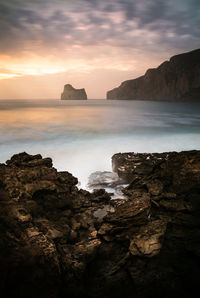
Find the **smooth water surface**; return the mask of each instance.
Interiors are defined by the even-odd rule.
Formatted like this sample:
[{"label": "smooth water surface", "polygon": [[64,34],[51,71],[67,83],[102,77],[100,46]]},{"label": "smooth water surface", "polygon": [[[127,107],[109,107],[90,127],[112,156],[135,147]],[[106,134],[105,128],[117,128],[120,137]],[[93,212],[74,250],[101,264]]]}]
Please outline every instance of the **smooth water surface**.
[{"label": "smooth water surface", "polygon": [[85,187],[89,174],[95,171],[111,170],[111,158],[114,153],[121,152],[151,152],[176,151],[196,149],[200,149],[200,103],[149,102],[145,101],[109,101],[103,100],[69,101],[51,100],[47,101],[29,100],[25,101],[13,100],[0,100],[0,162],[4,162],[14,154],[25,151],[31,154],[41,153],[45,157],[49,156],[53,158],[54,166],[59,170],[69,170],[74,176],[78,177],[82,187]]}]

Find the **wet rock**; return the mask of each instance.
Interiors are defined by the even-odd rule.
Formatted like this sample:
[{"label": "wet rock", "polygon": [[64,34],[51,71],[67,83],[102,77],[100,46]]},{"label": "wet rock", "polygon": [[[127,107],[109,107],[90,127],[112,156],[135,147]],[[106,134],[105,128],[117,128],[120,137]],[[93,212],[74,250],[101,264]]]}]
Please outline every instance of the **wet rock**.
[{"label": "wet rock", "polygon": [[158,180],[153,180],[155,181],[151,181],[150,183],[147,183],[147,187],[150,194],[154,196],[157,196],[161,194],[163,190],[163,186],[162,182]]},{"label": "wet rock", "polygon": [[127,226],[127,224],[134,225],[140,225],[145,223],[146,222],[149,215],[150,209],[150,197],[145,193],[140,196],[126,201],[122,204],[116,208],[115,212],[108,214],[108,215],[105,220],[106,221],[111,223],[115,223],[116,222],[122,226]]},{"label": "wet rock", "polygon": [[52,159],[50,158],[41,158],[43,157],[39,154],[35,155],[30,155],[25,152],[18,154],[12,156],[12,157],[10,160],[6,161],[6,164],[10,166],[20,166],[21,168],[24,167],[28,167],[43,166],[52,167]]},{"label": "wet rock", "polygon": [[98,209],[94,212],[94,216],[100,219],[106,216],[110,210],[111,207],[108,205],[106,205],[102,208]]},{"label": "wet rock", "polygon": [[[40,155],[31,155],[24,153],[14,155],[11,159],[6,162],[7,165],[0,165],[0,233],[1,237],[0,244],[0,260],[2,272],[0,275],[1,279],[1,293],[2,297],[27,297],[27,292],[29,297],[57,297],[60,290],[60,280],[63,273],[62,268],[66,262],[65,249],[75,243],[82,241],[82,237],[87,238],[88,235],[95,231],[93,213],[97,207],[88,206],[90,201],[95,200],[95,194],[92,195],[88,192],[80,192],[76,186],[79,181],[68,172],[58,172],[52,166],[52,162],[50,158],[43,159]],[[13,272],[9,277],[3,272]],[[92,209],[85,212],[85,208]],[[84,228],[86,233],[81,233]]]},{"label": "wet rock", "polygon": [[159,206],[171,211],[181,211],[188,212],[186,211],[190,212],[192,210],[192,206],[191,203],[183,200],[175,200],[172,199],[168,200],[162,200],[159,202]]},{"label": "wet rock", "polygon": [[117,173],[105,171],[104,172],[98,171],[91,174],[88,179],[88,183],[87,186],[89,190],[93,190],[97,191],[99,189],[104,189],[111,194],[113,200],[114,199],[124,199],[124,195],[122,191],[123,187],[125,186],[123,181],[117,174]]},{"label": "wet rock", "polygon": [[151,257],[155,256],[155,255],[159,254],[160,250],[162,247],[163,236],[164,236],[166,229],[166,224],[164,221],[160,220],[155,220],[151,222],[150,222],[139,230],[138,234],[134,235],[133,238],[130,243],[130,247],[129,248],[132,255]]},{"label": "wet rock", "polygon": [[145,154],[138,153],[134,153],[130,152],[128,153],[118,153],[112,156],[112,167],[114,172],[118,174],[118,175],[124,182],[125,183],[130,183],[134,180],[135,181],[140,178],[147,175],[151,174],[154,168],[160,165],[163,161],[167,159],[168,155],[168,153],[148,153],[150,154],[144,153]]},{"label": "wet rock", "polygon": [[[15,155],[5,164],[0,164],[0,262],[1,266],[0,277],[1,281],[0,285],[1,297],[31,298],[35,297],[44,298],[80,297],[113,298],[125,297],[146,298],[174,297],[178,298],[195,297],[199,287],[200,235],[200,151],[190,151],[181,153],[145,154],[126,153],[114,155],[113,160],[116,173],[119,167],[124,168],[124,179],[130,179],[131,183],[123,190],[126,195],[122,200],[112,200],[110,194],[103,189],[97,189],[90,192],[76,188],[79,181],[68,172],[58,172],[52,165],[50,158],[44,159],[39,155],[29,155],[25,153]],[[117,181],[116,174],[114,180]]]},{"label": "wet rock", "polygon": [[88,181],[88,187],[91,189],[103,188],[108,187],[113,188],[118,185],[121,184],[123,184],[122,179],[120,179],[118,175],[115,173],[106,171],[102,172],[100,171],[96,171],[89,176]]}]

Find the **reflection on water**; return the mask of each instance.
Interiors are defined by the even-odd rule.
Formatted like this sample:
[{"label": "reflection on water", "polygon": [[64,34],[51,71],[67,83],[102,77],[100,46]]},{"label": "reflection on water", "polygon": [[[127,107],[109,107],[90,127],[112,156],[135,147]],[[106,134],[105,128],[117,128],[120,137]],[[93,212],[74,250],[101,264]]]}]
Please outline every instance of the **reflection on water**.
[{"label": "reflection on water", "polygon": [[48,101],[28,100],[26,101],[8,100],[6,101],[0,101],[0,143],[1,149],[0,162],[3,162],[13,154],[18,152],[25,151],[32,154],[40,153],[44,156],[51,156],[54,162],[54,166],[61,170],[68,170],[78,177],[84,187],[87,182],[87,178],[91,172],[109,170],[111,169],[111,156],[117,152],[133,151],[138,152],[157,152],[178,150],[200,149],[200,103],[180,103],[133,101],[111,101],[99,100],[77,101],[63,101],[55,100]]}]

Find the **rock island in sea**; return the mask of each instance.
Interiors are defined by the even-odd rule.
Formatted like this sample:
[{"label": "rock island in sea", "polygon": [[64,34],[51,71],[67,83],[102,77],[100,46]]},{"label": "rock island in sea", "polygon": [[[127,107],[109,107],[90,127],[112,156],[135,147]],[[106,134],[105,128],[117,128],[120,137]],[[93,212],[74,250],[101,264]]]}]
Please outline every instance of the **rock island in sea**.
[{"label": "rock island in sea", "polygon": [[67,84],[64,86],[64,90],[61,95],[61,100],[87,100],[87,96],[86,92],[84,88],[80,89],[75,89],[71,84]]},{"label": "rock island in sea", "polygon": [[[1,297],[29,298],[60,298],[64,297],[83,298],[118,298],[122,297],[137,298],[167,298],[172,297],[181,298],[196,297],[199,289],[200,271],[200,151],[190,151],[178,153],[146,154],[125,153],[115,154],[112,159],[113,169],[125,183],[130,183],[124,190],[125,197],[121,200],[111,200],[110,194],[101,189],[90,192],[77,188],[78,180],[66,171],[60,172],[53,168],[51,158],[44,158],[40,155],[31,155],[24,153],[15,155],[4,164],[0,164],[0,289]],[[100,218],[95,216],[97,210],[102,209],[106,204],[109,208],[106,215]]]}]

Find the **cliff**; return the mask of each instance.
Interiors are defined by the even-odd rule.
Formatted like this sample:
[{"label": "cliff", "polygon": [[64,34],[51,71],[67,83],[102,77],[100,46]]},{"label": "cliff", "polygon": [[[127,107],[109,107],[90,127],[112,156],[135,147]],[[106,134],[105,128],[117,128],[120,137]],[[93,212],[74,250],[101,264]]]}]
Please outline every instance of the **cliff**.
[{"label": "cliff", "polygon": [[148,69],[146,73],[142,76],[138,78],[132,80],[124,81],[119,87],[107,92],[107,99],[122,99],[126,100],[130,99],[135,100],[166,100],[171,101],[175,100],[179,101],[194,100],[200,100],[200,49],[174,56],[168,61],[166,61],[157,68],[153,69]]},{"label": "cliff", "polygon": [[[111,196],[102,189],[96,190],[91,193],[77,188],[77,179],[65,171],[59,172],[53,167],[51,158],[44,158],[40,155],[31,155],[24,153],[15,155],[4,164],[0,164],[0,262],[1,266],[0,275],[0,289],[1,297],[29,298],[60,298],[65,297],[82,298],[118,298],[122,297],[147,298],[173,297],[180,298],[196,297],[199,287],[200,265],[200,202],[199,198],[200,186],[200,151],[177,152],[158,154],[136,154],[132,153],[116,154],[113,158],[113,167],[116,172],[123,173],[124,182],[132,181],[124,190],[125,197],[121,200],[111,200]],[[102,217],[96,217],[95,213],[107,206],[108,213]]]},{"label": "cliff", "polygon": [[67,84],[64,86],[64,90],[62,94],[61,95],[61,100],[87,100],[87,95],[85,91],[85,89],[76,89],[71,86],[73,85]]}]

